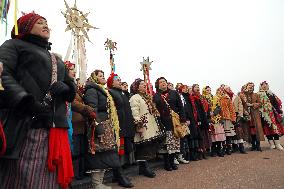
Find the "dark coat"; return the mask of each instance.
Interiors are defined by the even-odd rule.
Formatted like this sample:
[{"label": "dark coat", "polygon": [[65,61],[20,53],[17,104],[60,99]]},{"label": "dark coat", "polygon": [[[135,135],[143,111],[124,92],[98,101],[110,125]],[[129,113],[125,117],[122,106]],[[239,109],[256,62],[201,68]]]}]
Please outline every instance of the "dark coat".
[{"label": "dark coat", "polygon": [[[0,48],[0,60],[3,64],[2,82],[4,89],[2,96],[5,100],[2,110],[2,119],[4,123],[6,137],[8,146],[7,157],[12,158],[17,158],[22,140],[30,127],[41,127],[45,124],[41,121],[31,121],[32,115],[27,110],[34,101],[42,102],[43,98],[48,92],[51,84],[52,68],[52,60],[49,51],[49,43],[41,38],[33,35],[29,35],[22,40],[16,39],[7,40]],[[54,106],[53,120],[55,124],[55,127],[65,128],[69,127],[67,122],[66,113],[66,101],[72,102],[75,97],[76,91],[75,84],[69,76],[63,62],[57,57],[57,80],[66,83],[69,87],[69,92],[55,99]]]},{"label": "dark coat", "polygon": [[200,131],[196,121],[194,118],[193,107],[192,108],[192,103],[189,99],[189,95],[188,93],[184,93],[182,94],[185,100],[185,107],[184,105],[186,120],[189,120],[190,122],[189,129],[190,127],[190,136],[192,139],[196,139],[200,138]]},{"label": "dark coat", "polygon": [[121,89],[113,88],[109,90],[109,91],[113,98],[116,107],[119,120],[120,132],[120,137],[131,137],[131,138],[135,136],[134,117],[133,119],[132,111],[130,106],[129,99],[122,91]]},{"label": "dark coat", "polygon": [[209,128],[208,115],[205,111],[202,103],[200,99],[194,101],[195,105],[198,115],[198,122],[202,123],[201,124],[200,127],[203,129],[207,129]]},{"label": "dark coat", "polygon": [[[107,101],[107,95],[105,91],[98,84],[88,81],[90,82],[86,82],[84,100],[85,104],[88,105],[93,108],[95,113],[96,113],[96,118],[98,122],[104,121],[108,119],[109,117],[107,110],[108,110]],[[94,155],[87,153],[85,157],[86,163],[85,167],[88,169],[92,170],[97,169],[116,168],[120,166],[118,153],[116,149],[111,151],[101,152],[96,152],[96,154]]]},{"label": "dark coat", "polygon": [[94,108],[94,111],[96,114],[97,121],[104,121],[108,119],[108,114],[107,109],[108,111],[107,102],[107,95],[103,89],[97,84],[93,82],[86,82],[84,100],[85,104],[90,106],[90,107]]},{"label": "dark coat", "polygon": [[170,111],[167,105],[164,101],[161,95],[167,95],[167,101],[170,106],[170,108],[174,111],[179,114],[181,122],[185,122],[187,120],[186,119],[183,106],[179,95],[176,91],[172,90],[168,90],[165,92],[159,92],[159,91],[154,95],[153,100],[154,101],[159,112],[161,117],[161,121],[167,131],[173,131],[173,125],[170,113]]}]

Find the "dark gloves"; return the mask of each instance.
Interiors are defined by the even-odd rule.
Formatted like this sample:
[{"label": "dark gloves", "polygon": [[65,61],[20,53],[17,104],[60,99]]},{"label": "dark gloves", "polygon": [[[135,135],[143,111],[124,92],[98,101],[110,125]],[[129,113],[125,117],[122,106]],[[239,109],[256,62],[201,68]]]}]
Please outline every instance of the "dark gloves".
[{"label": "dark gloves", "polygon": [[65,94],[69,92],[69,86],[63,82],[62,81],[58,81],[54,83],[53,83],[50,88],[50,92],[53,97],[55,97]]}]

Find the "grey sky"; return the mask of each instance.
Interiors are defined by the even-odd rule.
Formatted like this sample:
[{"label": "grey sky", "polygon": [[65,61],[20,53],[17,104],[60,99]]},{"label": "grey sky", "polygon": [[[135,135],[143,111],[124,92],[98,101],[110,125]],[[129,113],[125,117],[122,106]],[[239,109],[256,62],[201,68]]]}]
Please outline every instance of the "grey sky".
[{"label": "grey sky", "polygon": [[[264,80],[268,81],[273,91],[284,99],[283,75],[284,69],[284,10],[284,0],[240,0],[236,1],[226,0],[145,0],[141,1],[135,0],[77,0],[78,8],[86,12],[92,12],[88,16],[90,23],[101,29],[90,31],[89,35],[93,44],[87,42],[88,73],[97,68],[105,70],[107,77],[110,71],[107,53],[104,49],[104,43],[107,37],[112,39],[118,43],[115,58],[116,70],[122,79],[130,83],[137,77],[143,77],[139,67],[143,57],[149,56],[153,61],[151,75],[152,83],[158,76],[164,76],[173,83],[180,82],[188,84],[198,83],[202,86],[210,85],[214,91],[222,83],[229,84],[236,93],[244,83],[250,81],[255,82],[257,90],[260,82]],[[19,2],[19,10],[26,12],[34,10],[47,18],[52,31],[53,51],[60,53],[64,58],[70,39],[70,32],[64,32],[66,26],[64,18],[59,11],[66,9],[62,0],[26,0]],[[3,29],[1,25],[1,43],[4,39]],[[74,4],[73,0],[67,0],[68,4]],[[10,25],[14,24],[11,17]],[[13,17],[12,10],[9,16]]]}]

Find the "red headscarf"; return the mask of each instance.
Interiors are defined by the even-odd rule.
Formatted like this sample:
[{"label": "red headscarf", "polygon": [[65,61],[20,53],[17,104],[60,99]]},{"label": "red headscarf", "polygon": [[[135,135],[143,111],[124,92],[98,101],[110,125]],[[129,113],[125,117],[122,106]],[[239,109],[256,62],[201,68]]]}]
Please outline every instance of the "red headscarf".
[{"label": "red headscarf", "polygon": [[33,12],[32,13],[26,14],[21,17],[17,20],[18,28],[18,32],[19,32],[17,36],[15,34],[15,25],[13,28],[11,32],[11,38],[14,39],[14,38],[21,39],[26,35],[30,33],[37,20],[42,18],[45,19],[45,18]]},{"label": "red headscarf", "polygon": [[67,69],[70,70],[73,66],[75,69],[75,64],[70,62],[71,61],[65,61],[64,63]]}]

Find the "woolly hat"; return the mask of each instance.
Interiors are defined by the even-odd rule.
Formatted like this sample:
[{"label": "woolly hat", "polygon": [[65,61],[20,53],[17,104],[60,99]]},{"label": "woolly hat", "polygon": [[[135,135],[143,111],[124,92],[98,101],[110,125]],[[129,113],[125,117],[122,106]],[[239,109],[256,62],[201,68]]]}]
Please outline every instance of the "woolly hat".
[{"label": "woolly hat", "polygon": [[45,18],[33,12],[32,13],[26,14],[21,17],[17,20],[18,28],[18,34],[16,37],[15,32],[15,25],[13,28],[11,32],[11,38],[14,39],[14,38],[21,39],[26,35],[30,33],[37,20],[42,18],[45,19]]},{"label": "woolly hat", "polygon": [[139,78],[135,79],[135,81],[131,84],[130,89],[130,93],[135,94],[139,93],[138,92],[139,86],[140,84],[143,80]]},{"label": "woolly hat", "polygon": [[111,73],[107,80],[107,86],[110,90],[113,86],[111,85],[113,85],[113,81],[115,76],[119,76],[117,74]]}]

